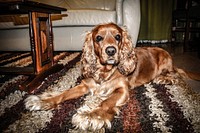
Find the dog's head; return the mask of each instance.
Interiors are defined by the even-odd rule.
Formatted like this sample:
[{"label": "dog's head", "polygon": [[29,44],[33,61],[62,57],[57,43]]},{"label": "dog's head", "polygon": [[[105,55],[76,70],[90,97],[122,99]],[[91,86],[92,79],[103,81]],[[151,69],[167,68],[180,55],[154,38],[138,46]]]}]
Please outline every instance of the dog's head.
[{"label": "dog's head", "polygon": [[122,74],[127,74],[123,72],[127,71],[127,69],[122,68],[127,66],[124,66],[129,64],[130,63],[126,63],[126,59],[131,55],[133,54],[132,47],[132,43],[126,31],[121,28],[117,25],[113,23],[107,23],[109,24],[104,24],[96,26],[92,31],[87,34],[84,45],[83,50],[82,60],[83,68],[83,74],[87,77],[92,73],[96,72],[95,68],[97,61],[102,65],[120,65],[119,69]]}]

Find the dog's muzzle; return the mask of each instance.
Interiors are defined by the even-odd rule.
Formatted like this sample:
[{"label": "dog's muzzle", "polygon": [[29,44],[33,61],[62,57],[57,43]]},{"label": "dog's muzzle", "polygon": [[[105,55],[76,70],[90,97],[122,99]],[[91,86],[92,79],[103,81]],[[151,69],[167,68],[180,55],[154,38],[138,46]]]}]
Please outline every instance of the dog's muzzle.
[{"label": "dog's muzzle", "polygon": [[116,61],[114,57],[114,55],[115,55],[117,51],[115,47],[111,46],[108,46],[105,50],[105,51],[108,56],[107,64],[111,64],[112,65],[116,63]]}]

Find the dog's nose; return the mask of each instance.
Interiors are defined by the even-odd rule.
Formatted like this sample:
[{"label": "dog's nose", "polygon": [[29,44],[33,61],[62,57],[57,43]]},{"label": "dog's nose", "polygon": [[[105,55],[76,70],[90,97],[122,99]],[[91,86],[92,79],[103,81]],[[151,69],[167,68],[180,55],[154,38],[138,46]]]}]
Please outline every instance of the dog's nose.
[{"label": "dog's nose", "polygon": [[108,46],[105,51],[106,51],[107,55],[109,56],[113,56],[116,52],[116,48],[112,46]]}]

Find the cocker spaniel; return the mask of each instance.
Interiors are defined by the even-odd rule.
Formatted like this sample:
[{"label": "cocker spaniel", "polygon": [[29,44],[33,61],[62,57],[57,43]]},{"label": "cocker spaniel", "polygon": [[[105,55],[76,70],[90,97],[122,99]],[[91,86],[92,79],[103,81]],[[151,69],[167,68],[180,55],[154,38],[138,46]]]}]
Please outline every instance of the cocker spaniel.
[{"label": "cocker spaniel", "polygon": [[[115,115],[119,113],[120,107],[126,103],[129,99],[129,90],[144,84],[153,80],[159,83],[164,84],[169,84],[175,82],[175,79],[169,74],[174,73],[178,73],[183,76],[191,78],[196,80],[200,80],[200,76],[197,74],[186,72],[184,70],[173,67],[172,59],[168,52],[160,48],[154,47],[143,47],[133,48],[132,45],[133,45],[126,31],[117,25],[113,23],[109,23],[96,26],[91,32],[87,33],[84,45],[83,50],[81,61],[82,65],[82,74],[84,78],[80,84],[70,89],[65,91],[58,95],[50,97],[30,96],[25,100],[25,105],[27,109],[31,110],[45,110],[57,107],[60,103],[66,100],[77,98],[91,92],[95,95],[98,95],[104,97],[104,99],[99,105],[99,106],[87,114],[88,120],[86,126],[82,129],[87,130],[97,130],[104,126],[111,127],[111,121]],[[84,121],[78,125],[74,119],[74,123],[77,127],[81,128]]]}]

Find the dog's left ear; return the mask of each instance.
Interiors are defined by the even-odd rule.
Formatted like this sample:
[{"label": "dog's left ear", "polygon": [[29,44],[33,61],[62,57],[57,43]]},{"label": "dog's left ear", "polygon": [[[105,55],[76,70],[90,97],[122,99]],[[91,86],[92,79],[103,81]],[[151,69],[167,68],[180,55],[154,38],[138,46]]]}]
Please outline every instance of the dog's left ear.
[{"label": "dog's left ear", "polygon": [[96,61],[97,61],[94,51],[93,41],[92,37],[92,33],[90,32],[88,32],[86,36],[82,52],[81,62],[82,64],[82,75],[86,78],[91,78],[95,72],[96,70]]},{"label": "dog's left ear", "polygon": [[137,60],[134,49],[133,50],[133,46],[130,36],[129,37],[127,31],[123,30],[122,35],[122,41],[119,48],[120,50],[119,49],[120,55],[120,61],[118,65],[118,70],[119,70],[121,74],[126,75],[128,75],[132,73],[135,69]]}]

